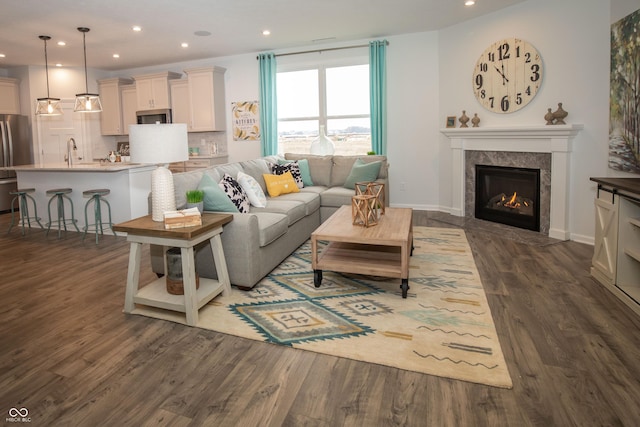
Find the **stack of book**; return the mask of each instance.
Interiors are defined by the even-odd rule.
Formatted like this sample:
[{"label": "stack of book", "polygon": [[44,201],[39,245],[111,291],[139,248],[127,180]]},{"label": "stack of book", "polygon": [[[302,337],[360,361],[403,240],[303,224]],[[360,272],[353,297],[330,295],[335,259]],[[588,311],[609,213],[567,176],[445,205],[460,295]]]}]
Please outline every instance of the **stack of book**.
[{"label": "stack of book", "polygon": [[164,213],[164,223],[165,229],[171,229],[189,227],[201,225],[202,223],[201,215],[197,207],[175,211],[168,211]]}]

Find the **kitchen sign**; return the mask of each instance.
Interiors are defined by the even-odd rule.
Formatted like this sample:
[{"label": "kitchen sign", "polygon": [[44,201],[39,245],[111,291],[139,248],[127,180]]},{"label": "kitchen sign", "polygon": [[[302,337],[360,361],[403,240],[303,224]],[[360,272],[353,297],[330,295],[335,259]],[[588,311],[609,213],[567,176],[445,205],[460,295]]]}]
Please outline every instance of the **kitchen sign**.
[{"label": "kitchen sign", "polygon": [[245,101],[243,102],[232,102],[232,111],[233,117],[232,121],[233,125],[233,139],[236,141],[255,141],[260,140],[259,109],[259,101]]}]

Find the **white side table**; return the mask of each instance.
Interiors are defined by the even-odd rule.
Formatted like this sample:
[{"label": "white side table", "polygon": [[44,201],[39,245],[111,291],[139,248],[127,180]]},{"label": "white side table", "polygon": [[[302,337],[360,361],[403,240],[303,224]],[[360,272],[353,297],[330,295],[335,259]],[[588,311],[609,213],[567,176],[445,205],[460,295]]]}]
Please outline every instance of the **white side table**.
[{"label": "white side table", "polygon": [[[154,222],[149,215],[115,225],[113,230],[127,233],[127,239],[130,243],[130,250],[124,310],[125,313],[132,313],[137,304],[185,313],[187,325],[195,326],[198,322],[198,310],[219,294],[228,295],[231,291],[230,282],[220,236],[223,230],[223,225],[232,221],[234,215],[224,214],[203,213],[201,226],[164,230],[164,222]],[[142,243],[160,245],[166,247],[177,247],[181,248],[184,295],[172,295],[167,292],[165,278],[160,278],[140,288],[139,279]],[[200,287],[196,290],[195,273],[194,246],[206,240],[210,241],[214,261],[219,280],[200,278]]]}]

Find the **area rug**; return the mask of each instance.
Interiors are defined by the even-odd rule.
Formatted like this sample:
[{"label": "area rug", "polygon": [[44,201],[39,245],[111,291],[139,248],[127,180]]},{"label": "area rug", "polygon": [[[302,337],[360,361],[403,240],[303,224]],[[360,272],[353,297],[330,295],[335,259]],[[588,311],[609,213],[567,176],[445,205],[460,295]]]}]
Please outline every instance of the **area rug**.
[{"label": "area rug", "polygon": [[[233,290],[231,296],[218,296],[200,310],[198,327],[242,337],[345,358],[443,377],[511,389],[512,384],[479,275],[464,231],[459,229],[414,227],[414,250],[410,263],[409,293],[406,299],[401,298],[400,279],[395,279],[324,272],[321,288],[315,288],[311,266],[311,246],[309,240],[250,291]],[[183,317],[157,310],[136,309],[136,313],[184,323]]]}]

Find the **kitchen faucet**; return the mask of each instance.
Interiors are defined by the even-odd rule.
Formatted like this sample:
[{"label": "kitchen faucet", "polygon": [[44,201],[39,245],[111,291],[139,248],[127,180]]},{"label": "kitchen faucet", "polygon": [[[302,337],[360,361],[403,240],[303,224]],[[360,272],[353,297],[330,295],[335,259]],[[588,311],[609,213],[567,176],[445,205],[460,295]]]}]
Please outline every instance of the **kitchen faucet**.
[{"label": "kitchen faucet", "polygon": [[70,138],[67,142],[67,154],[65,160],[67,161],[68,167],[71,167],[73,163],[72,156],[72,150],[77,151],[77,148],[76,143],[74,138]]}]

